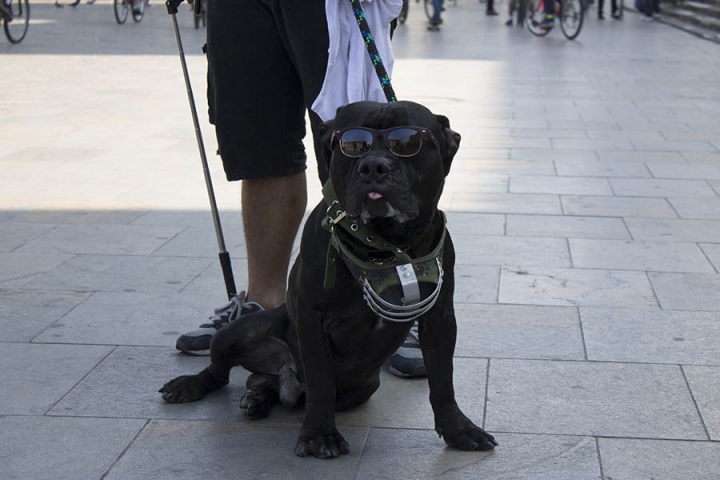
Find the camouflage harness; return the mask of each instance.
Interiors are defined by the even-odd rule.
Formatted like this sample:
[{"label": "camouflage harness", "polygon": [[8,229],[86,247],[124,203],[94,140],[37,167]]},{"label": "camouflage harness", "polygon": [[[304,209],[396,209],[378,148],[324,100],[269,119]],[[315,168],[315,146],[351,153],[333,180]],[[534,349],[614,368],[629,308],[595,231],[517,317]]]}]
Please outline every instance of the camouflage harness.
[{"label": "camouflage harness", "polygon": [[431,309],[438,298],[443,280],[442,253],[446,232],[446,219],[443,212],[437,211],[442,225],[442,233],[436,245],[431,245],[435,238],[422,238],[419,251],[431,250],[429,254],[414,260],[406,253],[410,246],[403,249],[378,236],[361,223],[348,217],[336,197],[330,180],[323,187],[323,195],[328,207],[326,216],[323,221],[323,227],[332,233],[327,255],[324,289],[330,289],[335,283],[338,257],[344,262],[363,291],[363,296],[371,310],[384,319],[397,322],[413,321]]}]

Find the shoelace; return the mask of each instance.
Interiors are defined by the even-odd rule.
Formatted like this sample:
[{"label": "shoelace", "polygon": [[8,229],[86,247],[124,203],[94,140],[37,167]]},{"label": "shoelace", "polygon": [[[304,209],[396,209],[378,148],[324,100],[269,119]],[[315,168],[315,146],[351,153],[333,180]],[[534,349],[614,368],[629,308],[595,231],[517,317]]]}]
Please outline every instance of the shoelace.
[{"label": "shoelace", "polygon": [[241,303],[238,297],[233,297],[231,301],[224,305],[215,309],[214,312],[214,316],[208,318],[210,322],[200,326],[203,327],[211,327],[218,329],[233,318],[241,308]]}]

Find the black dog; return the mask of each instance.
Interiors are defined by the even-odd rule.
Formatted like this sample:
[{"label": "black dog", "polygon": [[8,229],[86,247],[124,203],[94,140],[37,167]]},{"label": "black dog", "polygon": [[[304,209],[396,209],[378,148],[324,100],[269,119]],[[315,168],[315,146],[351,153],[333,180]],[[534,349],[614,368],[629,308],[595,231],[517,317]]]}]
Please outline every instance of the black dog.
[{"label": "black dog", "polygon": [[448,119],[412,102],[379,103],[358,101],[338,110],[336,119],[322,126],[330,179],[324,190],[325,200],[316,207],[304,226],[300,253],[290,273],[287,303],[275,309],[244,316],[218,331],[211,343],[211,365],[197,375],[177,377],[161,388],[162,398],[171,403],[193,402],[228,383],[230,369],[240,365],[251,372],[240,407],[246,417],[265,418],[275,403],[294,406],[304,397],[305,415],[295,452],[298,456],[335,457],[350,450],[347,443],[335,427],[335,413],[367,401],[379,386],[380,367],[404,341],[414,318],[418,317],[420,341],[428,379],[436,430],[449,445],[463,450],[488,450],[497,445],[493,437],[478,427],[461,412],[455,400],[452,377],[456,330],[453,302],[454,248],[437,205],[461,136],[449,129]]}]

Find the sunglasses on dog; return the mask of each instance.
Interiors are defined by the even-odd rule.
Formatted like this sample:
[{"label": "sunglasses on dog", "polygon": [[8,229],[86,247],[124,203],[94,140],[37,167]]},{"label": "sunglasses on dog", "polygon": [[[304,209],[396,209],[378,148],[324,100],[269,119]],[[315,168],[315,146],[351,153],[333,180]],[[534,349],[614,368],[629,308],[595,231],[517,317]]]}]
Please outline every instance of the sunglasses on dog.
[{"label": "sunglasses on dog", "polygon": [[331,145],[337,140],[341,151],[346,157],[357,158],[371,150],[377,138],[382,138],[390,152],[399,157],[411,157],[417,155],[422,148],[423,138],[430,139],[439,152],[440,147],[432,132],[426,128],[409,126],[402,126],[382,130],[378,130],[362,127],[352,127],[334,131],[331,140]]}]

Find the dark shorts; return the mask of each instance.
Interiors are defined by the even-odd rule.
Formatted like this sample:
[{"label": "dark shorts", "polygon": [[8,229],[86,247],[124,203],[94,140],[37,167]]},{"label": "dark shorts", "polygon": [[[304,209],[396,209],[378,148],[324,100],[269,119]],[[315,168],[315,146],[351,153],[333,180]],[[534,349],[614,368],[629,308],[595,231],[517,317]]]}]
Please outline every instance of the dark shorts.
[{"label": "dark shorts", "polygon": [[[305,114],[321,89],[327,64],[328,38],[324,0],[207,0],[208,98],[210,121],[216,128],[219,151],[228,181],[291,175],[305,171],[306,155],[302,140],[306,133]],[[317,130],[320,120],[311,112],[316,152],[321,152]]]}]

